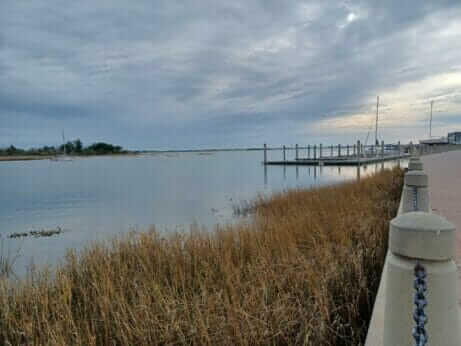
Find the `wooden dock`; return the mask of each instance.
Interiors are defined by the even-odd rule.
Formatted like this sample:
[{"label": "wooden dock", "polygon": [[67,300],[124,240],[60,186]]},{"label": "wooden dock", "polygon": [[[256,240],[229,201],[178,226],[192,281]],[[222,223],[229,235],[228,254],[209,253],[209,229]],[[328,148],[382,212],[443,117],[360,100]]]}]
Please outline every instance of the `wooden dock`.
[{"label": "wooden dock", "polygon": [[[356,145],[338,145],[334,146],[310,145],[303,147],[297,145],[293,147],[282,146],[281,148],[269,148],[264,144],[264,159],[263,163],[266,165],[291,165],[328,166],[352,166],[363,165],[407,158],[411,156],[400,144],[401,143],[384,145],[384,141],[379,145],[363,145],[358,140]],[[270,150],[278,150],[282,152],[282,159],[274,160],[268,160],[267,153]],[[291,158],[287,158],[287,151],[294,151],[295,155]]]},{"label": "wooden dock", "polygon": [[268,161],[264,164],[269,165],[294,165],[329,166],[352,166],[368,164],[377,163],[387,161],[409,158],[411,156],[408,154],[401,154],[399,155],[387,155],[383,157],[359,157],[337,158],[330,158],[308,159],[287,160],[283,161]]}]

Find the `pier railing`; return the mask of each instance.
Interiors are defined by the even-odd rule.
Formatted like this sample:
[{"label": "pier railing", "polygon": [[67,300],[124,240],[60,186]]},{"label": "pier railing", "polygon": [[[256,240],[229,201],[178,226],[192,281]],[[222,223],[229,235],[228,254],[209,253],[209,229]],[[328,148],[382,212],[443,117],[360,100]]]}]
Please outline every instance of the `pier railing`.
[{"label": "pier railing", "polygon": [[418,144],[415,148],[414,152],[421,156],[424,155],[434,154],[446,152],[450,151],[459,150],[461,149],[461,145],[453,144],[442,144],[436,145],[422,144]]},{"label": "pier railing", "polygon": [[432,213],[428,189],[428,176],[424,173],[422,162],[417,158],[412,157],[409,163],[409,169],[405,176],[400,205],[397,216],[390,222],[389,247],[384,266],[365,345],[372,346],[416,345],[453,346],[461,346],[461,316],[458,301],[458,276],[455,261],[455,226],[442,217]]},{"label": "pier railing", "polygon": [[[301,146],[297,144],[293,146],[269,147],[264,143],[264,164],[317,164],[333,162],[340,164],[343,162],[360,163],[362,161],[378,161],[387,159],[398,158],[408,155],[408,147],[400,145],[400,142],[396,144],[386,144],[382,141],[379,145],[364,145],[359,141],[355,144],[339,145],[326,145],[318,144]],[[269,151],[279,151],[275,159],[273,154],[269,156]]]}]

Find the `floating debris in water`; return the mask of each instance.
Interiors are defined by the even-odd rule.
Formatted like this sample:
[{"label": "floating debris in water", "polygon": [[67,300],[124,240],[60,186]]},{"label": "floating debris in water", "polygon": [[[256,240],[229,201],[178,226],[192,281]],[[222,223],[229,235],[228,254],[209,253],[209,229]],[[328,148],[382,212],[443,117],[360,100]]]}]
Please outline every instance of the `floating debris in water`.
[{"label": "floating debris in water", "polygon": [[28,232],[19,232],[8,235],[8,238],[18,238],[30,236],[33,236],[37,238],[40,237],[49,237],[51,236],[60,234],[64,232],[62,228],[58,226],[56,229],[52,229],[46,230],[45,229],[39,230],[32,230]]}]

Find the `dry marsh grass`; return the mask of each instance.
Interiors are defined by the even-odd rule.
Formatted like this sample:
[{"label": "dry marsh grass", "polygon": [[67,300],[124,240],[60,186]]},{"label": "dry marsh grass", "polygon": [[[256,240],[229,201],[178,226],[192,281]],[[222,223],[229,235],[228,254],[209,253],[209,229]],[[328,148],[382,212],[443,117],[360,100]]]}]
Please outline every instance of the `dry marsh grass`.
[{"label": "dry marsh grass", "polygon": [[377,288],[387,246],[388,221],[396,214],[402,183],[402,171],[396,170],[383,172],[359,182],[306,190],[287,191],[258,201],[253,221],[233,226],[218,227],[212,232],[193,230],[187,234],[162,235],[154,230],[143,234],[131,234],[106,244],[94,244],[78,255],[71,251],[53,276],[40,270],[17,284],[2,283],[0,289],[0,343],[7,345],[176,345],[358,345],[363,343]]}]

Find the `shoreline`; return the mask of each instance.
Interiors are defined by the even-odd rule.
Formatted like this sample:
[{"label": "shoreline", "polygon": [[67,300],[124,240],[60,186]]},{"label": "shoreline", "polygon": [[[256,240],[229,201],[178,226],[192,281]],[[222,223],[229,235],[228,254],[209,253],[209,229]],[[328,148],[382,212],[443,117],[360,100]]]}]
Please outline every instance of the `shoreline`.
[{"label": "shoreline", "polygon": [[24,155],[18,156],[20,155],[16,156],[0,156],[0,162],[19,161],[23,161],[42,160],[50,159],[53,157],[51,156],[44,156],[28,155]]},{"label": "shoreline", "polygon": [[[48,155],[41,156],[39,155],[19,155],[17,156],[0,156],[0,162],[24,161],[50,160],[56,156]],[[103,157],[134,156],[138,156],[142,153],[130,152],[131,153],[111,154],[106,154],[84,155],[70,155],[69,158],[84,158],[99,157]]]}]

